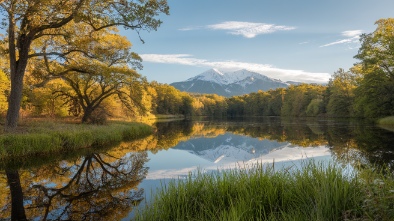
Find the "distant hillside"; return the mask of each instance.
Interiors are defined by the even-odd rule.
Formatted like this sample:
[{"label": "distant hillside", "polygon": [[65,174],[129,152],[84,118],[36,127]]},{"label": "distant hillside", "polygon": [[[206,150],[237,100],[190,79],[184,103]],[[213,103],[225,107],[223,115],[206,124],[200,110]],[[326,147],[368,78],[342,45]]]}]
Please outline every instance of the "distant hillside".
[{"label": "distant hillside", "polygon": [[185,81],[172,83],[171,85],[179,90],[188,92],[208,94],[216,94],[227,97],[239,95],[248,94],[259,90],[266,91],[270,89],[283,88],[287,88],[291,84],[298,84],[298,82],[285,83],[280,80],[270,78],[264,75],[246,70],[241,70],[227,73],[223,73],[216,69],[211,69]]}]

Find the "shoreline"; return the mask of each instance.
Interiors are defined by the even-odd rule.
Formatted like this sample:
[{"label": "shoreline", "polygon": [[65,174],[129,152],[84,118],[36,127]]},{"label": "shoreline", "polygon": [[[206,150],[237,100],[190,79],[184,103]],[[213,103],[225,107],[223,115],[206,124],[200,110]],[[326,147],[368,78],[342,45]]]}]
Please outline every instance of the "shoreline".
[{"label": "shoreline", "polygon": [[105,125],[69,124],[71,123],[49,122],[45,121],[43,122],[33,123],[27,127],[32,130],[21,133],[5,133],[0,135],[0,160],[12,160],[12,158],[23,158],[37,156],[43,156],[59,152],[72,151],[85,148],[93,148],[96,146],[102,146],[111,145],[125,141],[142,138],[153,133],[153,128],[146,124],[134,122],[110,122]]}]

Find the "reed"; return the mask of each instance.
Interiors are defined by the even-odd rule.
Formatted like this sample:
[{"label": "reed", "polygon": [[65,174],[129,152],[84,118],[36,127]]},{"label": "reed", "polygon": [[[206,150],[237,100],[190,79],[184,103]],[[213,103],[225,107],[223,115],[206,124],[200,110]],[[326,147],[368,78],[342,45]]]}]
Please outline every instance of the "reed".
[{"label": "reed", "polygon": [[383,125],[394,125],[394,116],[390,116],[388,117],[382,118],[377,121],[378,124]]},{"label": "reed", "polygon": [[[365,206],[366,199],[376,200],[367,195],[370,186],[357,175],[346,173],[339,166],[318,164],[313,162],[308,162],[298,169],[283,169],[276,172],[272,166],[255,165],[256,167],[246,170],[233,170],[207,174],[199,172],[195,175],[190,174],[186,180],[177,180],[163,186],[146,207],[136,213],[135,220],[264,220],[364,220],[371,216],[373,221],[375,213],[371,213],[376,205],[370,204]],[[387,201],[385,206],[378,205],[385,208],[385,214],[389,214],[388,211],[394,211]],[[377,217],[381,220],[393,220],[394,215],[388,215],[384,217]],[[387,198],[387,193],[379,193]]]},{"label": "reed", "polygon": [[138,123],[124,123],[114,122],[107,125],[95,125],[75,124],[43,122],[39,123],[32,123],[24,127],[26,127],[23,133],[1,134],[0,137],[0,159],[3,160],[16,157],[27,157],[39,155],[46,155],[55,152],[67,151],[84,148],[107,145],[113,145],[122,141],[134,139],[146,136],[152,133],[152,128],[146,124]]}]

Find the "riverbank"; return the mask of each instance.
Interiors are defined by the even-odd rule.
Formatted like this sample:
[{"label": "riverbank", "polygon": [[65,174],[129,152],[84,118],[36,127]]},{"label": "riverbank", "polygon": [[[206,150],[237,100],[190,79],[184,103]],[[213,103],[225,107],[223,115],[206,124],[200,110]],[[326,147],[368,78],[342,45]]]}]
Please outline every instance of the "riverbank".
[{"label": "riverbank", "polygon": [[154,129],[148,125],[142,123],[113,121],[105,125],[93,125],[62,122],[40,121],[34,121],[21,126],[18,133],[8,133],[0,134],[0,160],[10,159],[15,157],[19,158],[24,157],[28,157],[40,155],[46,155],[54,153],[98,146],[111,145],[118,143],[125,140],[130,140],[144,137],[152,133]]},{"label": "riverbank", "polygon": [[264,167],[259,165],[247,171],[243,170],[233,170],[221,173],[189,175],[188,179],[175,181],[163,187],[153,198],[153,202],[137,213],[136,220],[269,220],[394,220],[394,210],[392,200],[394,196],[394,178],[367,170],[359,173],[350,173],[339,166],[306,163],[300,169],[290,168],[275,171],[272,166]]}]

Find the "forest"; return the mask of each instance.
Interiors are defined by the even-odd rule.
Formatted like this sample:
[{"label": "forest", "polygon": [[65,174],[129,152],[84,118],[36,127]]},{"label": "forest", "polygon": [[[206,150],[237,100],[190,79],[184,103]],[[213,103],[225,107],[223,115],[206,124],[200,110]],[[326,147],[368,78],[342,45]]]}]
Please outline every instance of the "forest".
[{"label": "forest", "polygon": [[[36,51],[29,55],[24,74],[19,113],[19,118],[44,117],[55,118],[72,117],[84,123],[104,124],[108,118],[117,119],[136,119],[166,115],[181,115],[187,118],[195,116],[230,117],[255,116],[282,116],[301,117],[306,116],[379,118],[394,115],[394,18],[376,20],[377,27],[374,32],[362,35],[360,39],[361,45],[355,57],[358,61],[350,70],[339,69],[333,73],[327,85],[311,84],[290,85],[289,87],[237,96],[227,98],[213,94],[191,94],[180,91],[171,86],[153,81],[149,82],[137,72],[142,68],[142,59],[132,51],[132,44],[118,30],[113,24],[99,29],[88,23],[71,21],[58,30],[57,34],[44,33],[32,42],[31,46]],[[4,38],[1,45],[0,98],[0,122],[6,122],[6,127],[14,127],[5,118],[11,116],[13,102],[11,85],[12,79],[13,53],[9,53],[11,44]],[[151,9],[167,13],[165,5],[153,5]],[[149,28],[156,29],[159,24],[146,21]]]}]

